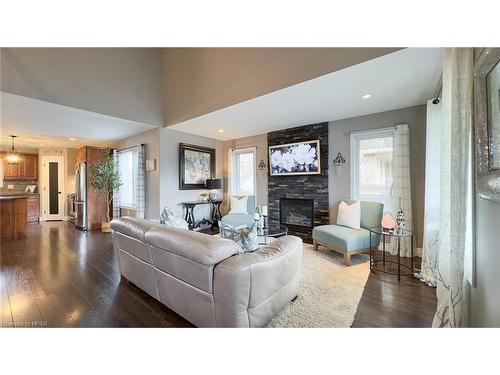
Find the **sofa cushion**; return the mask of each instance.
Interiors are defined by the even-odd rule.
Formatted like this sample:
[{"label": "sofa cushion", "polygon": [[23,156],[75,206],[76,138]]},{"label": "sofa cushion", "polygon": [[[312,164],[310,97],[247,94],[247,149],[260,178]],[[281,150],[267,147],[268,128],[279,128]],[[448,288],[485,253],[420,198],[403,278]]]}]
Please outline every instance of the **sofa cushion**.
[{"label": "sofa cushion", "polygon": [[218,237],[187,230],[163,226],[163,228],[154,228],[145,233],[145,239],[148,244],[157,248],[177,254],[194,261],[206,265],[214,265],[233,255],[241,253],[242,249],[233,241]]},{"label": "sofa cushion", "polygon": [[[360,230],[337,225],[324,225],[313,228],[313,239],[330,245],[336,249],[347,251],[347,252],[370,248],[370,232],[362,227]],[[376,241],[375,237],[372,237],[372,246],[376,245]]]},{"label": "sofa cushion", "polygon": [[221,221],[230,226],[234,228],[236,228],[242,226],[252,226],[254,223],[254,219],[253,215],[247,214],[230,214],[223,217],[222,217]]}]

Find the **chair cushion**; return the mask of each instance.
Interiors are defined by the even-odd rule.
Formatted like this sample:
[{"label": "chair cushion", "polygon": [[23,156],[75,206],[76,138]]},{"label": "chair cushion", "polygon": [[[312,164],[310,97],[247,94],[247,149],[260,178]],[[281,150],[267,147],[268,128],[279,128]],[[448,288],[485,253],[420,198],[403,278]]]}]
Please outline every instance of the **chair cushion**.
[{"label": "chair cushion", "polygon": [[[363,228],[359,229],[354,229],[338,225],[324,225],[313,228],[313,239],[332,246],[333,248],[349,252],[370,248],[370,232]],[[376,236],[372,236],[372,246],[378,246],[378,239]]]},{"label": "chair cushion", "polygon": [[241,226],[252,226],[254,223],[254,216],[250,214],[245,214],[240,213],[236,214],[229,214],[221,218],[221,221],[230,226],[234,228]]},{"label": "chair cushion", "polygon": [[257,222],[254,222],[252,226],[244,226],[237,228],[235,228],[221,221],[219,224],[220,234],[221,238],[231,239],[240,245],[245,252],[251,252],[257,250],[259,247],[258,235],[257,230]]},{"label": "chair cushion", "polygon": [[231,210],[230,208],[229,214],[234,214],[241,213],[248,214],[248,209],[247,204],[248,198],[247,196],[239,197],[231,196],[230,199],[230,204]]},{"label": "chair cushion", "polygon": [[[383,210],[384,206],[382,203],[366,201],[361,201],[361,219],[360,226],[368,230],[371,228],[380,226],[383,215]],[[347,204],[351,204],[357,201],[353,200],[344,200]]]}]

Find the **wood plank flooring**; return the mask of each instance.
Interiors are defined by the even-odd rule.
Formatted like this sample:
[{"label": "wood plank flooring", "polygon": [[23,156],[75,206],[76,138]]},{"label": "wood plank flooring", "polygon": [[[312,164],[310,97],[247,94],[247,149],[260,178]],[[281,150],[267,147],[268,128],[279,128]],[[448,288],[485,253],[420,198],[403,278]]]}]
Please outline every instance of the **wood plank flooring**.
[{"label": "wood plank flooring", "polygon": [[[1,240],[0,246],[0,327],[192,327],[190,323],[130,283],[121,282],[110,236],[97,231],[83,232],[66,222],[47,222],[39,224],[29,224],[27,232],[16,240]],[[370,274],[353,326],[358,327],[411,327],[430,326],[435,308],[435,291],[416,281],[403,281],[399,285],[394,278],[385,281],[376,275]]]}]

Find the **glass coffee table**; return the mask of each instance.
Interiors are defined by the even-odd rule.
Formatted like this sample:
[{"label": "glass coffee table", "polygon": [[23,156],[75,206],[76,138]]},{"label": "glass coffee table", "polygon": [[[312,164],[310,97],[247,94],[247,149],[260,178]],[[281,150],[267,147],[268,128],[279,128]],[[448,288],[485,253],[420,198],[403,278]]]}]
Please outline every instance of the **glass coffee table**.
[{"label": "glass coffee table", "polygon": [[[386,230],[381,227],[370,228],[370,270],[373,272],[380,272],[399,276],[398,277],[398,281],[400,281],[401,276],[414,276],[414,237],[413,232],[405,229],[390,231]],[[392,237],[396,238],[397,246],[397,261],[392,260],[393,258],[386,259],[386,237]],[[401,241],[407,238],[410,238],[411,246],[411,255],[409,264],[402,263],[401,254]],[[376,252],[372,251],[372,245],[380,241],[377,240],[382,240],[382,257],[376,256]],[[373,237],[378,237],[378,239],[372,242]]]},{"label": "glass coffee table", "polygon": [[259,237],[259,245],[268,245],[272,239],[288,235],[288,228],[282,225],[278,224],[276,225],[272,225],[257,229],[257,233]]}]

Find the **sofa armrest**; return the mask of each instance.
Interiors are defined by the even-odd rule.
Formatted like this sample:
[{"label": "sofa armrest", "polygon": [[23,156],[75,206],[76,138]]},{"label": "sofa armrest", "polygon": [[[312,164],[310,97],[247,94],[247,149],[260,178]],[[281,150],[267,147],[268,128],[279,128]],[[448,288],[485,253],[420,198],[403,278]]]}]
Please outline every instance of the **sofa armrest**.
[{"label": "sofa armrest", "polygon": [[214,294],[217,326],[226,327],[254,327],[263,326],[292,299],[296,296],[301,267],[303,244],[300,238],[293,236],[285,236],[254,252],[241,254],[228,258],[216,266],[214,272]]}]

